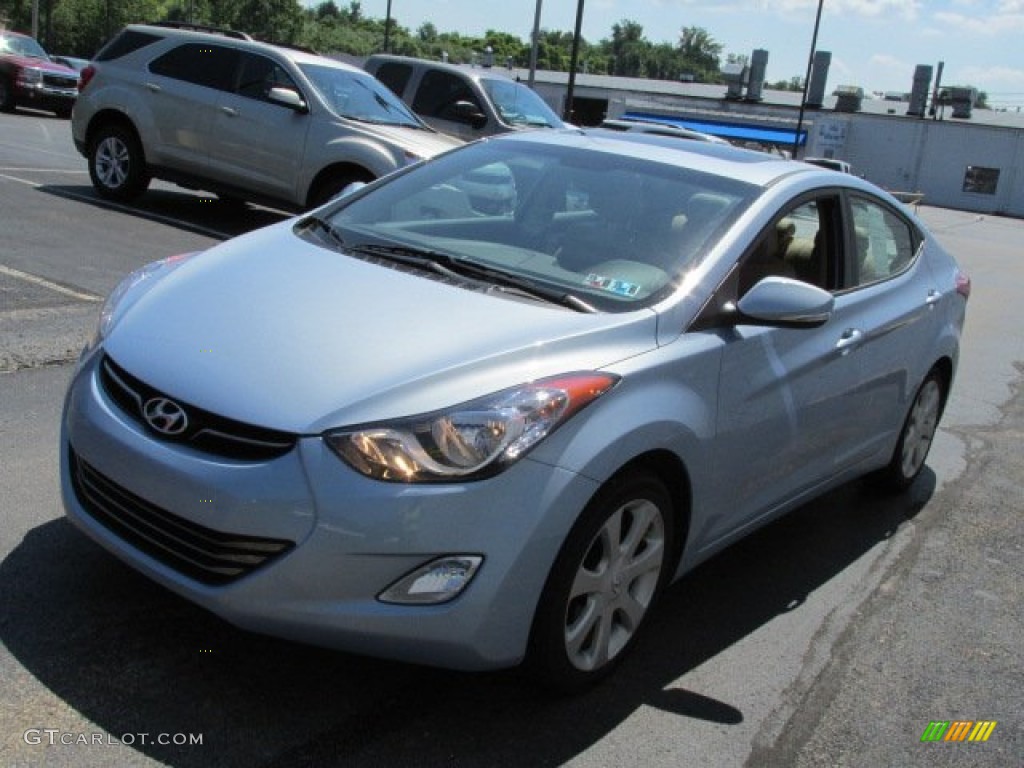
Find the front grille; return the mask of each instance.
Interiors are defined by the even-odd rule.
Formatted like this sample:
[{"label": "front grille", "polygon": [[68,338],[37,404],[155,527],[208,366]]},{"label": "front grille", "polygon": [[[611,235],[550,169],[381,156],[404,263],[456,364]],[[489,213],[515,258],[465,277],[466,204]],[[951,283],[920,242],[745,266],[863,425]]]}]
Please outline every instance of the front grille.
[{"label": "front grille", "polygon": [[[133,376],[115,363],[108,355],[100,363],[100,378],[104,390],[131,418],[147,428],[154,437],[184,444],[197,450],[223,457],[242,460],[264,460],[278,457],[290,451],[296,443],[296,434],[269,429],[226,418],[170,397]],[[188,426],[182,434],[169,436],[154,429],[144,416],[145,404],[156,398],[167,398],[176,402],[186,415]]]},{"label": "front grille", "polygon": [[78,79],[79,78],[57,74],[43,73],[43,81],[46,85],[57,88],[68,89],[77,89]]},{"label": "front grille", "polygon": [[295,547],[292,541],[241,535],[214,530],[184,519],[142,499],[109,479],[69,449],[70,471],[73,489],[81,505],[96,521],[134,547],[187,577],[208,585],[223,585],[242,577],[265,565]]}]

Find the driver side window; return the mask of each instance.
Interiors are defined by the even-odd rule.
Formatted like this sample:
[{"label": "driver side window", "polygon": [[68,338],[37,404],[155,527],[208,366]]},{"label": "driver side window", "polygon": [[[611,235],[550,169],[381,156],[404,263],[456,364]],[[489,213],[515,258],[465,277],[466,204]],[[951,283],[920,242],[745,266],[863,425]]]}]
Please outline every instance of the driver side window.
[{"label": "driver side window", "polygon": [[774,220],[762,233],[755,245],[745,257],[739,269],[738,295],[742,296],[751,287],[766,276],[779,276],[797,279],[828,290],[835,288],[834,243],[833,213],[837,210],[838,199],[830,195],[809,200],[788,209]]}]

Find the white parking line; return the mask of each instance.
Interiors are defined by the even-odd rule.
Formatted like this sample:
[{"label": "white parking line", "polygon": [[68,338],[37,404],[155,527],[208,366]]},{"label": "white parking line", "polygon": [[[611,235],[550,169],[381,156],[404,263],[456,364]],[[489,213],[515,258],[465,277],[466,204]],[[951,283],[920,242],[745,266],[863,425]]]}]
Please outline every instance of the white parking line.
[{"label": "white parking line", "polygon": [[[17,166],[15,167],[0,167],[0,172],[6,172],[10,171],[21,172],[39,173],[44,172],[52,172],[66,174],[76,174],[83,175],[88,173],[88,170],[77,169],[51,168],[29,168]],[[14,179],[28,183],[32,183],[21,179]]]},{"label": "white parking line", "polygon": [[12,268],[0,264],[0,274],[24,281],[79,300],[91,302],[103,301],[103,297],[69,288],[53,282],[41,277]]}]

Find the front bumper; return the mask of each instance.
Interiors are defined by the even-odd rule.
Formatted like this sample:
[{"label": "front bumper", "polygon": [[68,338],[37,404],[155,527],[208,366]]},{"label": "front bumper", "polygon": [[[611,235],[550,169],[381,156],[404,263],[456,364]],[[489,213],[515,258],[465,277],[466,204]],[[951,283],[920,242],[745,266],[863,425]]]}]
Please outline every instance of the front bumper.
[{"label": "front bumper", "polygon": [[77,88],[65,88],[52,86],[46,83],[27,82],[19,81],[17,85],[16,97],[19,105],[47,111],[64,112],[70,112],[75,104],[78,95]]},{"label": "front bumper", "polygon": [[[524,655],[534,611],[553,559],[576,515],[597,488],[591,479],[525,459],[496,477],[476,483],[417,486],[376,482],[359,476],[336,457],[318,436],[300,438],[295,448],[277,459],[236,462],[158,440],[130,417],[107,394],[97,373],[99,355],[93,355],[75,376],[67,396],[62,423],[61,478],[66,514],[76,525],[118,557],[165,586],[241,627],[282,637],[365,654],[462,669],[500,668],[516,664]],[[101,482],[131,510],[135,500],[165,517],[173,547],[190,557],[188,533],[211,539],[231,558],[234,544],[269,541],[281,546],[264,559],[222,579],[210,579],[134,538],[102,515],[82,493],[82,464],[93,474],[85,482]],[[473,581],[458,597],[444,604],[408,606],[381,603],[376,596],[404,575],[437,556],[474,553],[485,558]]]}]

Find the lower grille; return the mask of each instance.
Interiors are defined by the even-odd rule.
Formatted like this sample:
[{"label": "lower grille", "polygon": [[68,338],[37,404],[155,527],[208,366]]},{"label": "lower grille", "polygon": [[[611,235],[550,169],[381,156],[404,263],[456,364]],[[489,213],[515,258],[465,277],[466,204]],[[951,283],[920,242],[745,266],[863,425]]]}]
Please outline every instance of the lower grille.
[{"label": "lower grille", "polygon": [[179,517],[138,497],[103,475],[69,449],[70,471],[74,491],[83,508],[99,523],[139,550],[188,577],[207,585],[223,585],[242,577],[265,565],[295,547],[292,541],[233,534],[210,529]]}]

